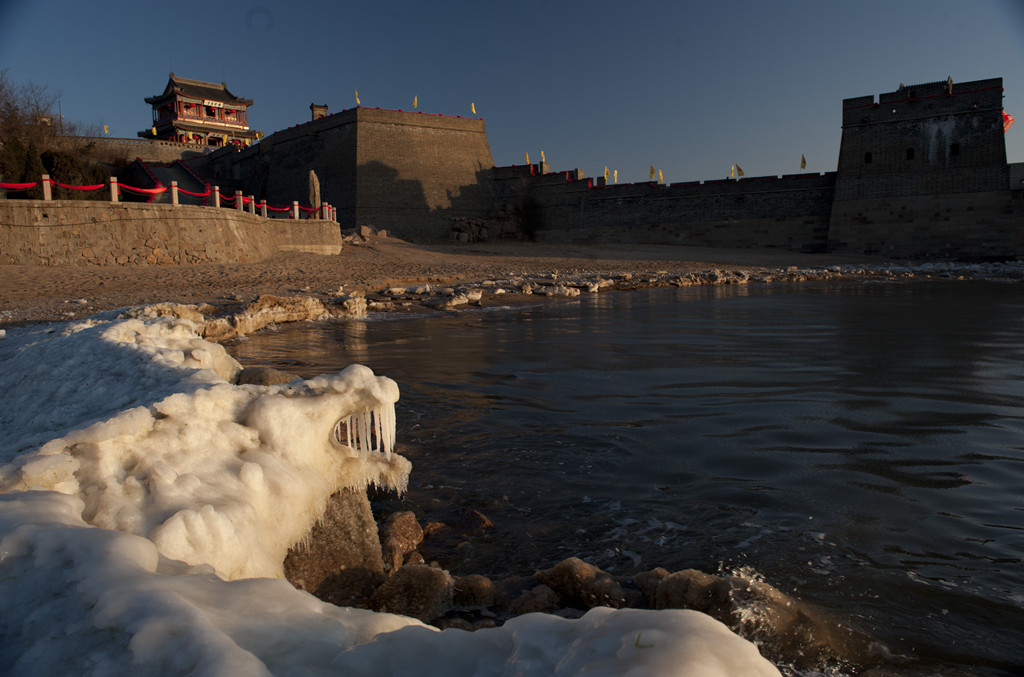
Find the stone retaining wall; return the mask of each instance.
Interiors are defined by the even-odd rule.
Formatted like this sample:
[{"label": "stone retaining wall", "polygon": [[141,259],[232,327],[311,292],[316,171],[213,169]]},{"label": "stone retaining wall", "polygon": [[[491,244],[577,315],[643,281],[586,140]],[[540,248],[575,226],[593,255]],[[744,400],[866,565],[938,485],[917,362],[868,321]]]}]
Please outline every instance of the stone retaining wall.
[{"label": "stone retaining wall", "polygon": [[332,254],[341,252],[342,241],[338,223],[322,220],[270,219],[231,209],[218,209],[207,207],[125,203],[97,203],[82,201],[0,200],[0,264],[43,265],[158,265],[253,262],[265,259],[279,251],[287,250]]}]

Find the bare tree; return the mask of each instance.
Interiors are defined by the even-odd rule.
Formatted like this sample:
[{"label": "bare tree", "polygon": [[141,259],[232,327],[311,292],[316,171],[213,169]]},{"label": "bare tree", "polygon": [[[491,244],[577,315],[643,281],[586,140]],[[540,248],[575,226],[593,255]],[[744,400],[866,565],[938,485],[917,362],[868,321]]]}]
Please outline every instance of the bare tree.
[{"label": "bare tree", "polygon": [[8,69],[0,69],[0,143],[16,137],[25,145],[33,141],[41,153],[59,146],[68,146],[67,140],[60,140],[60,136],[71,137],[97,133],[95,127],[71,121],[64,121],[59,111],[60,92],[51,92],[48,87],[29,82],[25,84],[14,84],[8,76]]}]

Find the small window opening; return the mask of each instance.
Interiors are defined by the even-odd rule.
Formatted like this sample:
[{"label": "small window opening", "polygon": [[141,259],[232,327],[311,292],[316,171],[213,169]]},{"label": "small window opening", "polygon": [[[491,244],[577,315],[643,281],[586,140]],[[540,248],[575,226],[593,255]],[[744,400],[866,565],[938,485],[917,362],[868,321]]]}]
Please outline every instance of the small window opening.
[{"label": "small window opening", "polygon": [[870,152],[865,152],[864,157],[864,163],[869,165],[872,161],[872,153]]},{"label": "small window opening", "polygon": [[950,147],[950,155],[955,156],[959,155],[960,147],[959,143],[952,143]]},{"label": "small window opening", "polygon": [[909,160],[913,160],[914,158],[914,148],[907,148],[906,151],[906,159]]}]

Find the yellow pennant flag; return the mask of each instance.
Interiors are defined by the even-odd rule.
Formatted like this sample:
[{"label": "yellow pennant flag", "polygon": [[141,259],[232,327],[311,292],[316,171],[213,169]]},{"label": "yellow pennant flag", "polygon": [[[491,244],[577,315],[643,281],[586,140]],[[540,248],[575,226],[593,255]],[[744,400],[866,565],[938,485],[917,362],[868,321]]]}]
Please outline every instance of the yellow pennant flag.
[{"label": "yellow pennant flag", "polygon": [[526,163],[527,165],[531,165],[530,160],[528,152],[525,155]]},{"label": "yellow pennant flag", "polygon": [[153,136],[156,136],[157,132],[156,128],[154,125],[151,130]]},{"label": "yellow pennant flag", "polygon": [[659,183],[663,183],[663,177],[662,170],[658,170],[658,181]]},{"label": "yellow pennant flag", "polygon": [[541,161],[542,163],[546,162],[544,151],[542,149],[541,154]]},{"label": "yellow pennant flag", "polygon": [[108,134],[109,133],[109,129],[108,125],[104,125],[104,134]]},{"label": "yellow pennant flag", "polygon": [[734,165],[736,164],[732,165],[730,169],[730,173],[729,177],[731,178],[735,178],[735,172],[736,166]]},{"label": "yellow pennant flag", "polygon": [[654,180],[655,176],[655,169],[652,164],[650,167],[649,178],[652,182]]},{"label": "yellow pennant flag", "polygon": [[609,177],[609,170],[607,166],[605,166],[604,171],[604,178],[606,183]]},{"label": "yellow pennant flag", "polygon": [[613,175],[613,182],[616,183],[617,183],[617,170],[614,170]]},{"label": "yellow pennant flag", "polygon": [[355,102],[357,106],[360,105],[360,101],[359,97],[358,92],[357,90],[353,90],[355,91]]},{"label": "yellow pennant flag", "polygon": [[744,172],[743,171],[738,164],[735,165],[737,174],[738,177],[742,177],[744,176]]},{"label": "yellow pennant flag", "polygon": [[414,94],[413,107],[415,109],[416,109],[418,105],[418,97],[415,95]]},{"label": "yellow pennant flag", "polygon": [[471,102],[471,110],[472,114],[476,115],[475,102]]},{"label": "yellow pennant flag", "polygon": [[804,155],[801,156],[801,161],[800,165],[801,169],[805,169],[806,167],[806,161]]}]

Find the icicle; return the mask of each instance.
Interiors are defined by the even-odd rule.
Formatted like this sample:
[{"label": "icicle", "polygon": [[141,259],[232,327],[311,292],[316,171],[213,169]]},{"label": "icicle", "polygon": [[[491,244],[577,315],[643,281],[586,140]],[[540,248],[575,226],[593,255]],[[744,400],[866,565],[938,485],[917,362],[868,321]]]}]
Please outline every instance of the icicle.
[{"label": "icicle", "polygon": [[383,433],[381,412],[377,410],[374,414],[374,420],[376,431],[376,447],[375,451],[378,453],[384,453],[385,446],[383,442]]},{"label": "icicle", "polygon": [[366,411],[355,413],[337,423],[334,430],[335,438],[341,443],[346,444],[365,458],[372,453],[383,454],[389,461],[395,447],[396,437],[396,416],[393,402],[383,405],[381,409]]},{"label": "icicle", "polygon": [[369,454],[372,442],[371,437],[371,412],[361,412],[359,416],[359,450],[365,459]]}]

